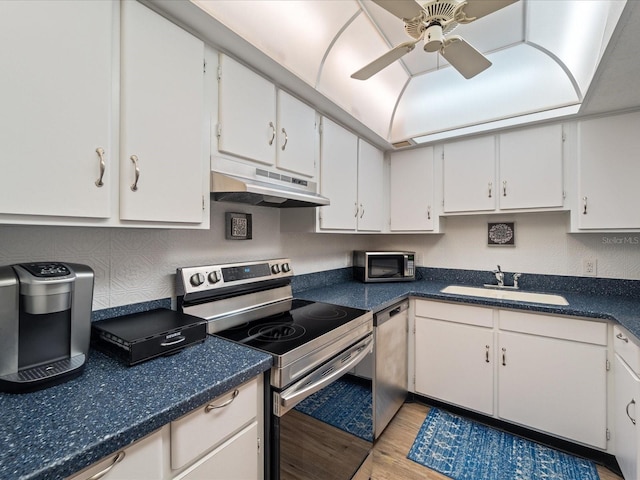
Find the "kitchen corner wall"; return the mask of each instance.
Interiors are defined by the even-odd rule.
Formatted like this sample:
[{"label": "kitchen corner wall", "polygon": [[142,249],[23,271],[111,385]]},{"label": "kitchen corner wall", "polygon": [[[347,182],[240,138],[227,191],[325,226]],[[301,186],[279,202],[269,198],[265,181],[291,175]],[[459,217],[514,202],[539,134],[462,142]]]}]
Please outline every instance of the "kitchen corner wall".
[{"label": "kitchen corner wall", "polygon": [[[409,249],[418,252],[418,265],[431,267],[491,270],[499,263],[505,271],[513,272],[581,276],[583,258],[597,259],[597,272],[600,277],[640,280],[640,234],[567,234],[568,213],[519,214],[507,217],[481,216],[450,217],[446,219],[445,235],[373,235],[280,233],[280,210],[213,202],[211,210],[211,230],[182,230],[25,226],[0,225],[0,265],[22,262],[51,260],[83,263],[92,267],[96,274],[93,306],[95,310],[175,296],[175,269],[181,266],[283,257],[290,257],[295,273],[302,274],[351,266],[351,249]],[[253,213],[253,239],[248,241],[231,241],[224,238],[224,212]],[[488,247],[486,238],[488,221],[514,221],[516,228],[516,247]]]}]

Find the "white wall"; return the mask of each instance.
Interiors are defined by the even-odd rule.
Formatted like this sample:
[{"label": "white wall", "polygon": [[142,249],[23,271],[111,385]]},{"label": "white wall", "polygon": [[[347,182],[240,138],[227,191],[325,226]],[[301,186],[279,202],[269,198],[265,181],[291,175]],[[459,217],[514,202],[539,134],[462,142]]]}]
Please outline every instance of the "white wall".
[{"label": "white wall", "polygon": [[[369,248],[370,238],[345,235],[280,234],[280,210],[213,202],[211,206],[211,229],[207,231],[73,227],[16,226],[0,225],[0,265],[31,261],[64,261],[86,264],[92,267],[96,273],[93,306],[94,310],[174,296],[175,276],[176,267],[273,258],[284,256],[291,258],[294,272],[299,274],[345,267],[351,263],[350,251],[354,248]],[[253,213],[253,239],[245,241],[225,240],[224,212]]]},{"label": "white wall", "polygon": [[[568,213],[521,214],[508,217],[470,216],[447,218],[445,235],[361,235],[280,233],[280,210],[213,202],[210,231],[72,227],[0,226],[0,265],[29,261],[52,260],[89,264],[96,272],[94,310],[174,296],[175,270],[181,266],[272,258],[283,256],[291,258],[295,273],[300,274],[345,267],[351,265],[351,249],[406,249],[418,251],[418,265],[434,267],[485,270],[493,270],[498,263],[506,271],[562,275],[582,275],[582,258],[597,259],[598,276],[640,280],[640,234],[567,234]],[[227,211],[253,213],[253,239],[248,241],[232,241],[224,239],[224,215]],[[487,221],[516,221],[516,247],[487,247]]]},{"label": "white wall", "polygon": [[[597,260],[597,276],[601,277],[640,280],[640,234],[619,233],[611,234],[568,234],[569,213],[563,212],[551,213],[530,213],[507,216],[463,216],[445,218],[445,235],[414,235],[398,237],[388,236],[378,236],[376,247],[385,249],[399,248],[417,251],[419,266],[492,271],[499,263],[504,271],[559,275],[582,276],[582,260],[587,258]],[[515,222],[515,247],[505,247],[487,246],[487,222]]]}]

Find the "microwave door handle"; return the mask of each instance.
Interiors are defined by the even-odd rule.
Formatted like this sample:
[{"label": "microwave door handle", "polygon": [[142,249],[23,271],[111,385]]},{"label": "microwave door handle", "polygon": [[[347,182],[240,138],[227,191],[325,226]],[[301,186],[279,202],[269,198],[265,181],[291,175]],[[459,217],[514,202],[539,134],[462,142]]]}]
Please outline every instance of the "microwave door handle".
[{"label": "microwave door handle", "polygon": [[363,341],[355,345],[347,352],[342,354],[333,362],[329,365],[323,367],[319,372],[319,378],[315,378],[310,380],[306,379],[298,382],[288,389],[280,394],[279,404],[273,406],[279,410],[276,415],[281,416],[305,398],[320,390],[342,376],[350,370],[368,354],[372,351],[372,347],[373,339],[371,335]]},{"label": "microwave door handle", "polygon": [[408,276],[408,256],[406,253],[404,256],[403,254],[404,260],[404,271],[403,276],[406,277]]}]

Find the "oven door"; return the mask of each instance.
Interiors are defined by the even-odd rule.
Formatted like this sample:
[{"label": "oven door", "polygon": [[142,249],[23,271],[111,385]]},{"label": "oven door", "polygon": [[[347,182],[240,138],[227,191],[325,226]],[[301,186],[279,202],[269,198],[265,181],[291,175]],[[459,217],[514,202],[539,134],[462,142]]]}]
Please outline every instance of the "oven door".
[{"label": "oven door", "polygon": [[373,350],[373,336],[369,335],[348,348],[307,376],[280,392],[274,391],[271,429],[272,443],[270,476],[275,480],[349,480],[353,478],[369,478],[371,473],[371,453],[373,442],[373,419],[371,382],[348,374],[353,369]]}]

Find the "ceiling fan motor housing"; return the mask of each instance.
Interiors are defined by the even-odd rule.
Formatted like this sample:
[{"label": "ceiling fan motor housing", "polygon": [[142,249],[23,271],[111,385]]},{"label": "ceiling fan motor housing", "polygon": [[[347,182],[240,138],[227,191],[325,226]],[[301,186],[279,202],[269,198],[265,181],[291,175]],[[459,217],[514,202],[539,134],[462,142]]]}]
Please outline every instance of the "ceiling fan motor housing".
[{"label": "ceiling fan motor housing", "polygon": [[426,28],[424,46],[424,50],[428,52],[435,52],[440,50],[443,45],[444,39],[444,35],[443,30],[441,26],[438,22],[433,22]]}]

